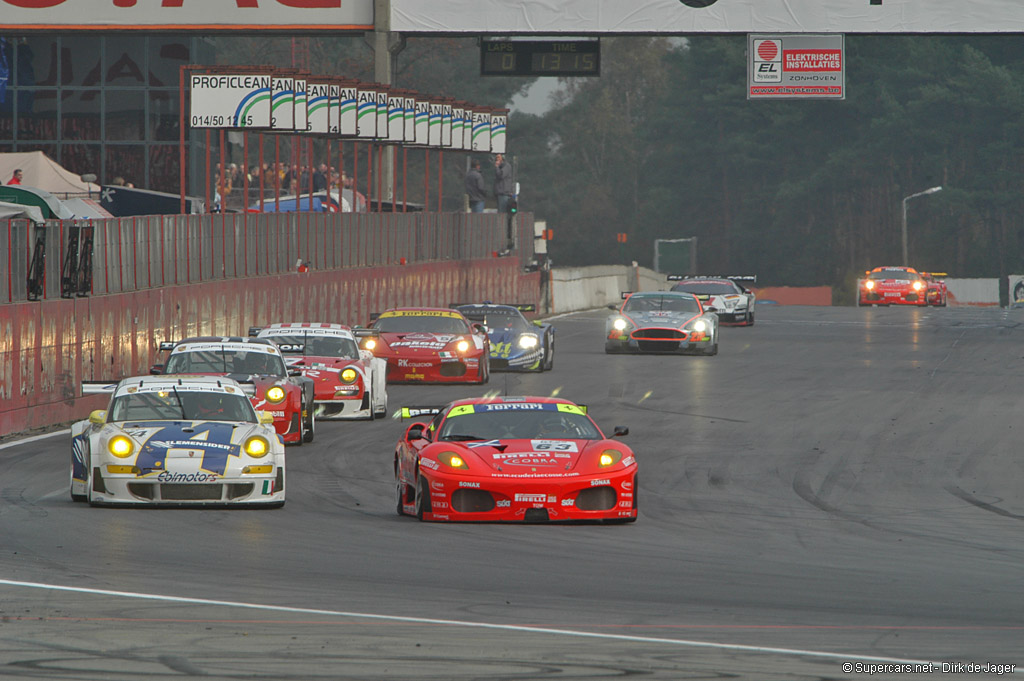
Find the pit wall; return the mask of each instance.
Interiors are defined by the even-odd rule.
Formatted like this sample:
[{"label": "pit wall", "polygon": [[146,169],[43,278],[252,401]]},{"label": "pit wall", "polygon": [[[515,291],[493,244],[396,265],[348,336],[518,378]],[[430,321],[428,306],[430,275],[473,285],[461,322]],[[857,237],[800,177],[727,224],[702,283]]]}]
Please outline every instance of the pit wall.
[{"label": "pit wall", "polygon": [[537,303],[540,290],[540,273],[523,273],[518,258],[483,259],[283,274],[188,284],[91,297],[6,304],[0,307],[0,437],[86,418],[90,410],[104,408],[109,398],[101,395],[81,397],[81,380],[104,380],[148,373],[149,367],[158,360],[158,342],[198,335],[245,335],[249,327],[289,321],[324,321],[366,325],[370,314],[394,306],[447,306],[453,302],[488,299],[509,302]]}]

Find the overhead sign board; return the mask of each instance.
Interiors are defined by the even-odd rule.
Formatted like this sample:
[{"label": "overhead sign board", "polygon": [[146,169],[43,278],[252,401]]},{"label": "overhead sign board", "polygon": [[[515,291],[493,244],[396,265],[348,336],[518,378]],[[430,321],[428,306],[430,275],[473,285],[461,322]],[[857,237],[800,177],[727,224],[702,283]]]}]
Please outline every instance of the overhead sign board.
[{"label": "overhead sign board", "polygon": [[192,74],[190,78],[190,109],[189,116],[190,126],[194,128],[271,128],[271,94],[272,76],[252,74]]},{"label": "overhead sign board", "polygon": [[843,35],[766,35],[750,34],[748,38],[748,99],[785,99],[790,98],[845,99],[845,63]]},{"label": "overhead sign board", "polygon": [[603,34],[784,33],[1018,33],[1024,31],[1024,3],[1019,0],[560,0],[556,2],[529,0],[391,0],[390,30],[402,33],[463,33],[501,35]]},{"label": "overhead sign board", "polygon": [[352,31],[360,32],[374,29],[373,0],[229,0],[216,2],[196,0],[0,0],[0,30],[144,30],[205,31],[268,29],[281,29],[320,32]]}]

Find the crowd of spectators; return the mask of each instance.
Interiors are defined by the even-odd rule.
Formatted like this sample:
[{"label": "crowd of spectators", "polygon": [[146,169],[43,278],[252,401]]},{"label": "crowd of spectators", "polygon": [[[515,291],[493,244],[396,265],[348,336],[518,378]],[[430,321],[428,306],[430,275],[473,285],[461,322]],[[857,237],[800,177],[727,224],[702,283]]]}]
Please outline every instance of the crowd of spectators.
[{"label": "crowd of spectators", "polygon": [[[294,164],[269,162],[261,164],[252,164],[247,169],[236,163],[227,163],[223,172],[219,162],[213,170],[211,180],[213,184],[214,208],[219,211],[223,205],[228,211],[240,211],[259,203],[261,191],[265,202],[276,195],[291,196],[308,194],[311,187],[314,194],[327,190],[337,193],[341,191],[351,204],[353,179],[322,162],[314,168],[311,176],[309,166],[300,168]],[[364,192],[357,192],[359,207],[355,210],[366,211],[366,202]],[[248,195],[245,194],[246,180],[248,184]],[[223,202],[220,197],[227,197]]]}]

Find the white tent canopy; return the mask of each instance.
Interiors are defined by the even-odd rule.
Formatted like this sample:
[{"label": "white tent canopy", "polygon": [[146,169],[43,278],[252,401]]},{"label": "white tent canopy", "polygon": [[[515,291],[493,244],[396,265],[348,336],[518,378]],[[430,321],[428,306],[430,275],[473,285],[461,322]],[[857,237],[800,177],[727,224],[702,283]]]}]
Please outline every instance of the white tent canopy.
[{"label": "white tent canopy", "polygon": [[37,224],[43,224],[44,220],[42,212],[38,207],[4,202],[0,201],[0,220],[28,219]]},{"label": "white tent canopy", "polygon": [[97,193],[101,190],[98,185],[82,181],[79,176],[66,169],[40,151],[0,153],[0,183],[5,184],[10,180],[15,169],[23,170],[22,185],[42,189],[58,196],[64,196],[69,194],[84,195],[90,192]]}]

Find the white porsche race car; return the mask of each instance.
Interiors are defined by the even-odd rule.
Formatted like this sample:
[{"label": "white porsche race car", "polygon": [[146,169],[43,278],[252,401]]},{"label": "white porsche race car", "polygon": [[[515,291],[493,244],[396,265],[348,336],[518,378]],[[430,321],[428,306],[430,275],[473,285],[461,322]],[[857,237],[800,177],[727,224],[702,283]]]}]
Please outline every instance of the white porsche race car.
[{"label": "white porsche race car", "polygon": [[756,296],[755,292],[744,287],[740,282],[756,282],[756,275],[730,276],[712,276],[668,275],[667,280],[676,282],[670,290],[690,293],[697,297],[708,310],[717,313],[722,325],[750,326],[754,324]]},{"label": "white porsche race car", "polygon": [[226,377],[190,376],[144,376],[107,383],[96,381],[83,382],[83,394],[112,393],[109,409],[92,411],[88,420],[77,422],[71,428],[70,494],[73,500],[98,505],[159,505],[176,506],[243,505],[279,507],[285,503],[285,452],[282,438],[274,431],[272,414],[255,411],[241,385]]}]

